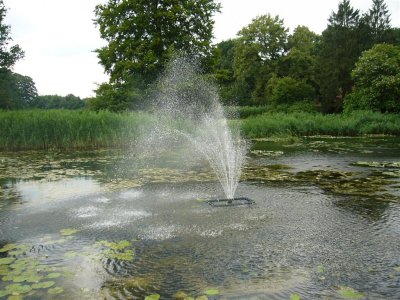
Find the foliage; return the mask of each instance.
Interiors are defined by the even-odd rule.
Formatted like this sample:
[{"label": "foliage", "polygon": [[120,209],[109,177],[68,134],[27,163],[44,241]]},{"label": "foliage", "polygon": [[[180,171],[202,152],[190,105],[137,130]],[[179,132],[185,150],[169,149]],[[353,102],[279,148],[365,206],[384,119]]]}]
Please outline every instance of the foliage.
[{"label": "foliage", "polygon": [[37,95],[37,91],[33,80],[29,77],[12,72],[12,68],[16,62],[24,57],[24,53],[18,45],[9,46],[12,39],[10,35],[10,26],[5,24],[4,23],[7,10],[5,8],[3,0],[0,0],[0,109],[14,109],[26,107],[34,100]]},{"label": "foliage", "polygon": [[[147,85],[154,81],[174,54],[183,52],[206,62],[211,54],[211,43],[214,14],[219,11],[219,5],[212,0],[178,0],[174,1],[116,0],[110,0],[103,4],[97,5],[95,11],[96,16],[95,22],[99,27],[101,37],[107,41],[107,45],[97,50],[100,62],[110,76],[110,84],[100,86],[98,92],[100,98],[93,102],[92,106],[98,109],[110,106],[112,110],[121,110],[130,106],[130,96],[128,91],[132,88],[132,76],[135,82],[142,81]],[[134,93],[139,95],[140,86],[134,84]],[[113,98],[108,102],[107,97]]]},{"label": "foliage", "polygon": [[373,5],[366,16],[366,20],[369,27],[371,35],[373,39],[374,43],[381,43],[386,41],[388,31],[391,27],[390,22],[391,24],[390,15],[387,6],[384,2],[384,0],[373,0]]},{"label": "foliage", "polygon": [[230,40],[223,41],[219,43],[215,46],[214,55],[213,70],[214,76],[216,80],[220,87],[220,96],[223,102],[228,103],[234,100],[235,96],[234,89],[233,90],[235,80],[233,66],[235,51],[236,40],[228,39]]},{"label": "foliage", "polygon": [[10,26],[4,24],[4,22],[7,10],[4,5],[3,0],[0,0],[0,69],[9,69],[19,60],[24,57],[24,53],[21,48],[17,45],[12,45],[14,46],[9,47],[9,43],[13,40],[10,36]]},{"label": "foliage", "polygon": [[48,95],[38,96],[31,102],[30,106],[31,108],[48,109],[80,109],[86,106],[86,102],[79,97],[70,94],[66,96],[52,95]]},{"label": "foliage", "polygon": [[366,109],[385,112],[400,112],[400,46],[384,44],[377,44],[371,49],[364,52],[357,63],[355,68],[352,72],[352,77],[355,83],[355,87],[353,91],[349,96],[345,98],[345,109],[348,111],[358,109]]},{"label": "foliage", "polygon": [[265,86],[271,74],[276,72],[277,63],[279,58],[284,55],[285,51],[288,34],[288,29],[284,27],[284,21],[277,16],[273,17],[268,14],[256,18],[246,27],[239,31],[234,60],[234,72],[237,83],[236,89],[238,92],[239,103],[250,98],[254,104],[265,104]]},{"label": "foliage", "polygon": [[144,94],[145,86],[143,81],[137,76],[135,76],[123,84],[119,83],[112,84],[106,83],[101,84],[96,91],[96,97],[89,99],[88,104],[88,108],[97,111],[106,109],[112,111],[116,112],[134,108],[140,107],[141,102],[144,98]]},{"label": "foliage", "polygon": [[31,78],[27,76],[24,76],[6,69],[0,69],[0,109],[14,109],[30,107],[35,100],[37,96],[37,92],[35,84]]},{"label": "foliage", "polygon": [[349,0],[342,0],[339,4],[337,12],[334,12],[330,15],[328,28],[323,31],[318,51],[318,63],[317,79],[320,90],[320,100],[322,104],[323,111],[330,112],[340,112],[342,109],[342,102],[345,95],[351,90],[352,82],[350,74],[362,50],[366,50],[363,44],[360,40],[360,18],[359,11],[352,8]]},{"label": "foliage", "polygon": [[296,102],[301,101],[310,100],[314,99],[315,93],[313,87],[308,84],[304,81],[295,79],[291,77],[286,77],[278,78],[275,76],[268,81],[268,92],[270,103],[274,105],[287,104],[293,104]]}]

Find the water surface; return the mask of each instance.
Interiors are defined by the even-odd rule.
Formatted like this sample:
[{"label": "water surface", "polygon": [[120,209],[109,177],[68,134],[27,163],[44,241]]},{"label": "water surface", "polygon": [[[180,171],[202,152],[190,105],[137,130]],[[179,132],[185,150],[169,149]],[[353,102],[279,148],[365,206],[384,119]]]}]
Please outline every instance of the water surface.
[{"label": "water surface", "polygon": [[142,299],[149,295],[158,294],[164,299],[191,297],[214,299],[290,299],[294,294],[306,299],[329,298],[396,299],[400,293],[400,139],[391,137],[365,138],[339,138],[320,137],[281,141],[255,140],[237,192],[237,196],[245,196],[257,201],[253,206],[215,208],[206,203],[207,199],[223,197],[223,192],[206,163],[199,160],[182,166],[182,154],[178,150],[157,160],[141,161],[137,156],[124,151],[105,151],[64,153],[26,152],[0,154],[0,298],[19,294],[28,299],[48,298],[75,299]]}]

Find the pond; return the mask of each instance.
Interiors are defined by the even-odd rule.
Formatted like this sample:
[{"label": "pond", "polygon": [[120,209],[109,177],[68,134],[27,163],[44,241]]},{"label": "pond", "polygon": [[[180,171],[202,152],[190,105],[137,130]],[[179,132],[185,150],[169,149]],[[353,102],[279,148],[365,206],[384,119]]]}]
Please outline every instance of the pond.
[{"label": "pond", "polygon": [[221,188],[207,165],[200,160],[182,166],[183,154],[177,150],[157,159],[143,161],[140,156],[127,151],[111,150],[64,153],[34,152],[0,153],[0,299],[53,299],[145,299],[222,299],[398,299],[400,285],[400,138],[390,137],[347,138],[314,137],[285,140],[262,139],[254,141],[236,195],[254,199],[255,205],[228,207],[211,207],[206,200],[224,196]]}]

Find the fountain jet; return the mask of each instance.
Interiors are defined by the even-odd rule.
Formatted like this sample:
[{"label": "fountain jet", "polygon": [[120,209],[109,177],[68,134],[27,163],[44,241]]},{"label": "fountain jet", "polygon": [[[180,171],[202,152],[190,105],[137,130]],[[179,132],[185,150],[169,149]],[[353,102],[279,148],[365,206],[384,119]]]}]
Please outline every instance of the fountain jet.
[{"label": "fountain jet", "polygon": [[227,199],[233,199],[240,177],[247,150],[247,143],[241,136],[238,128],[233,129],[229,126],[222,106],[219,100],[218,90],[214,84],[203,75],[200,75],[198,64],[187,57],[178,57],[172,61],[159,81],[153,108],[160,126],[156,126],[156,135],[160,138],[169,139],[186,138],[194,147],[195,151],[207,160],[221,184]]}]

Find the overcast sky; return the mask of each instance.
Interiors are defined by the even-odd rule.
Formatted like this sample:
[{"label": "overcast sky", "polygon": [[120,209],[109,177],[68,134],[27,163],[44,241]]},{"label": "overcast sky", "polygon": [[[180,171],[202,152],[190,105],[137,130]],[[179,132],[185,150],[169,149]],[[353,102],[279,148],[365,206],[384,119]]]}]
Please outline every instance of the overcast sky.
[{"label": "overcast sky", "polygon": [[[107,81],[107,77],[104,73],[93,50],[101,47],[105,43],[100,39],[98,30],[93,23],[95,5],[106,0],[3,0],[8,9],[6,23],[11,25],[11,36],[15,43],[19,44],[25,52],[25,58],[15,65],[14,71],[18,73],[32,77],[40,95],[54,94],[65,95],[71,93],[82,98],[94,95],[93,91],[96,87],[96,83]],[[285,20],[285,26],[292,30],[298,25],[305,25],[315,32],[320,34],[326,27],[328,18],[332,11],[336,11],[340,0],[220,0],[222,7],[221,13],[215,17],[214,35],[216,42],[230,38],[234,38],[239,30],[250,23],[254,17],[268,13],[274,16],[278,15]],[[393,27],[400,27],[400,0],[386,0],[391,16]],[[371,7],[372,0],[351,0],[353,7],[365,12]]]}]

